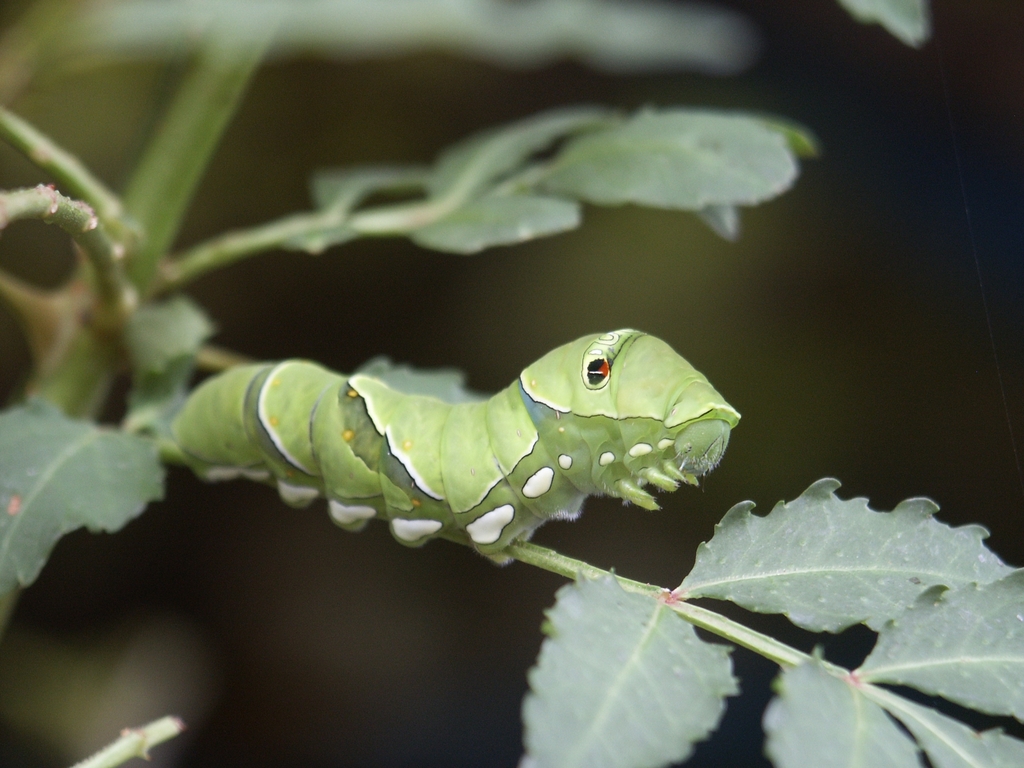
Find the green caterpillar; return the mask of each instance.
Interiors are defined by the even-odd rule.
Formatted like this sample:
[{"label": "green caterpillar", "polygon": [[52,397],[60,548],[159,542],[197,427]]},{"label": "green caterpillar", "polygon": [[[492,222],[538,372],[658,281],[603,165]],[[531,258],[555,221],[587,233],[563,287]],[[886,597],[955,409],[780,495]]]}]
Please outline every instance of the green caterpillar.
[{"label": "green caterpillar", "polygon": [[440,536],[473,546],[483,554],[494,554],[551,518],[574,519],[587,495],[607,494],[649,509],[659,508],[654,498],[641,487],[648,483],[672,491],[681,482],[691,483],[718,464],[739,415],[697,371],[660,339],[637,331],[623,330],[587,337],[559,347],[525,369],[516,382],[487,400],[452,404],[433,397],[402,392],[367,374],[341,375],[304,360],[236,367],[207,380],[189,397],[171,429],[191,468],[209,481],[240,477],[275,483],[285,503],[303,507],[319,496],[326,496],[332,518],[344,529],[359,530],[372,518],[386,519],[396,540],[413,547]]}]

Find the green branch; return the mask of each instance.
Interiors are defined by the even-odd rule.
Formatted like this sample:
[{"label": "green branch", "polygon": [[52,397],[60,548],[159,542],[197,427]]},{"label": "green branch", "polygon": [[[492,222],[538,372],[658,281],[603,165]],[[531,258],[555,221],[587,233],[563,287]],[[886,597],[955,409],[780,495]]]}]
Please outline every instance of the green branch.
[{"label": "green branch", "polygon": [[151,292],[155,294],[177,289],[206,273],[223,267],[254,254],[278,248],[293,238],[321,229],[340,226],[344,223],[345,214],[335,211],[299,214],[286,217],[250,229],[238,230],[213,238],[161,263]]},{"label": "green branch", "polygon": [[125,207],[141,224],[145,233],[145,239],[130,266],[131,279],[142,292],[147,293],[157,269],[157,263],[170,247],[179,229],[182,218],[204,171],[229,121],[236,111],[245,90],[263,55],[264,47],[237,47],[212,39],[200,53],[177,93],[157,132],[150,142],[125,194]]},{"label": "green branch", "polygon": [[0,137],[23,154],[32,162],[50,174],[67,194],[81,199],[90,205],[101,222],[110,230],[120,235],[125,226],[123,206],[119,198],[88,170],[79,159],[59,146],[23,119],[0,106]]},{"label": "green branch", "polygon": [[436,201],[391,205],[365,209],[353,214],[342,208],[332,208],[316,212],[295,214],[252,228],[233,231],[204,242],[161,263],[151,293],[162,293],[180,288],[206,273],[223,267],[249,256],[286,246],[301,238],[344,227],[352,230],[353,236],[378,236],[401,235],[436,221],[457,208],[457,203]]},{"label": "green branch", "polygon": [[255,363],[257,361],[247,356],[213,344],[204,344],[199,350],[196,356],[196,365],[200,370],[217,372],[226,370],[233,367]]},{"label": "green branch", "polygon": [[136,293],[126,279],[121,263],[124,256],[124,246],[112,241],[92,208],[86,203],[68,198],[50,187],[39,185],[33,188],[0,193],[0,231],[11,222],[23,219],[36,219],[56,225],[70,234],[82,249],[94,269],[97,293],[101,303],[101,322],[108,321],[118,325],[133,310],[137,302]]},{"label": "green branch", "polygon": [[[808,661],[811,657],[769,636],[756,631],[714,612],[675,598],[672,592],[661,587],[624,578],[616,574],[619,584],[627,591],[641,594],[661,600],[686,621],[758,654],[782,666],[793,667]],[[571,558],[549,549],[528,543],[513,543],[502,552],[517,560],[575,580],[578,574],[593,579],[608,575],[608,572],[577,559]],[[849,676],[849,670],[826,662],[825,666],[832,674],[842,678]]]},{"label": "green branch", "polygon": [[141,727],[125,729],[117,740],[90,757],[76,764],[72,768],[113,768],[135,757],[139,757],[149,760],[148,749],[180,734],[185,728],[184,722],[175,717],[167,716]]}]

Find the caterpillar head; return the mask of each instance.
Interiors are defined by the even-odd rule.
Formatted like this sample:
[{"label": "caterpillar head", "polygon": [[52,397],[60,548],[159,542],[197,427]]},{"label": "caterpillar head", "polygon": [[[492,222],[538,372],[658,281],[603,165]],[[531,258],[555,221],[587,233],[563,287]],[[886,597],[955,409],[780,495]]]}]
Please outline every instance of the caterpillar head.
[{"label": "caterpillar head", "polygon": [[668,489],[675,480],[692,482],[718,465],[727,444],[731,430],[741,417],[694,367],[658,338],[633,330],[626,329],[595,336],[587,336],[553,351],[523,371],[520,382],[529,396],[557,411],[582,416],[604,416],[616,420],[622,436],[621,457],[627,475],[626,485],[608,490],[647,507],[654,503],[647,493],[634,498],[626,491],[647,481]]}]

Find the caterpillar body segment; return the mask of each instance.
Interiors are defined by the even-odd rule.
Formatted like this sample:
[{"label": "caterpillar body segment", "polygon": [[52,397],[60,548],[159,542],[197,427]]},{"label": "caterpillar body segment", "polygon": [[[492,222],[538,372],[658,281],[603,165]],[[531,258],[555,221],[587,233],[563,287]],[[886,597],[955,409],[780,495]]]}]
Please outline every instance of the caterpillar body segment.
[{"label": "caterpillar body segment", "polygon": [[654,510],[658,504],[643,486],[673,490],[679,482],[692,482],[718,464],[739,415],[697,371],[660,339],[635,331],[622,330],[598,336],[587,336],[553,351],[525,369],[515,382],[486,401],[449,403],[424,395],[402,393],[371,375],[340,375],[313,363],[295,360],[234,368],[205,382],[191,395],[172,426],[174,436],[195,472],[209,481],[242,477],[275,483],[284,502],[299,507],[325,495],[333,520],[348,530],[360,530],[372,517],[387,520],[396,539],[413,547],[440,536],[469,544],[491,556],[516,539],[527,539],[534,529],[550,518],[575,518],[588,495],[611,495]]}]

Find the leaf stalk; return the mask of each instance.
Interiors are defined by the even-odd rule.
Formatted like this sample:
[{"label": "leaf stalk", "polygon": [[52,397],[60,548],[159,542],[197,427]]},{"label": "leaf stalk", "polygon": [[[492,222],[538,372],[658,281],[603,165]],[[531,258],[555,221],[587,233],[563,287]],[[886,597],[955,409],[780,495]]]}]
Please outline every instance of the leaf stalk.
[{"label": "leaf stalk", "polygon": [[[811,656],[795,649],[773,638],[717,613],[674,597],[671,591],[661,587],[624,578],[615,573],[615,578],[626,591],[657,598],[690,623],[758,654],[784,667],[797,666],[810,660]],[[589,579],[595,579],[609,574],[609,572],[552,550],[529,543],[514,543],[503,552],[517,560],[572,579],[581,575]],[[827,662],[822,662],[830,673],[843,679],[849,676],[849,670]]]}]

